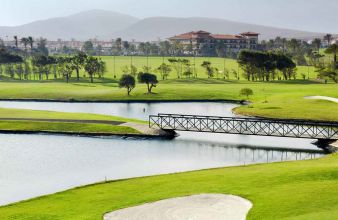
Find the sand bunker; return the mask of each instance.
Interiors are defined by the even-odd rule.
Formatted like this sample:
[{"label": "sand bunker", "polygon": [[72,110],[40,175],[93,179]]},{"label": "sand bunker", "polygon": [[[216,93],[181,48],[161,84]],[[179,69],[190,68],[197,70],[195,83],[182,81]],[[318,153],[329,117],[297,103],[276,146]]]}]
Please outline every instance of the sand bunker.
[{"label": "sand bunker", "polygon": [[204,194],[200,195],[196,195],[192,196],[169,199],[143,205],[115,211],[107,214],[104,216],[104,220],[180,220],[204,220],[208,219],[217,220],[245,220],[248,212],[252,207],[251,202],[240,197],[230,195],[216,194]]},{"label": "sand bunker", "polygon": [[338,103],[338,98],[329,97],[325,96],[308,96],[304,98],[309,99],[314,99],[325,100],[334,102]]}]

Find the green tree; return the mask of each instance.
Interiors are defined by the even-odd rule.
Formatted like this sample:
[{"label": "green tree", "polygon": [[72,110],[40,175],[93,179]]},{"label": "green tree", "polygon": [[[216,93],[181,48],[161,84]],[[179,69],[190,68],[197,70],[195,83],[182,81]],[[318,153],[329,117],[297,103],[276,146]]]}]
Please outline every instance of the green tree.
[{"label": "green tree", "polygon": [[29,43],[29,39],[25,37],[21,38],[20,42],[24,45],[25,51],[27,54],[27,47]]},{"label": "green tree", "polygon": [[254,93],[252,89],[248,88],[244,88],[240,90],[240,95],[242,96],[246,96],[247,98],[248,100],[250,95],[251,97]]},{"label": "green tree", "polygon": [[160,47],[160,49],[161,55],[166,56],[164,55],[169,55],[170,53],[170,48],[171,46],[169,41],[161,41],[159,45]]},{"label": "green tree", "polygon": [[290,58],[283,54],[277,56],[276,66],[277,68],[282,74],[285,80],[290,79],[290,76],[287,74],[291,71],[296,68],[296,64]]},{"label": "green tree", "polygon": [[177,75],[177,78],[181,78],[182,70],[179,60],[174,58],[172,58],[168,59],[168,60],[172,67],[175,71]]},{"label": "green tree", "polygon": [[72,56],[72,63],[74,67],[74,69],[76,72],[77,81],[81,80],[80,79],[80,71],[84,66],[88,57],[87,56],[86,54],[82,52],[78,52],[73,58]]},{"label": "green tree", "polygon": [[338,46],[336,43],[331,45],[325,50],[325,53],[329,54],[333,54],[333,59],[334,63],[337,63],[337,58]]},{"label": "green tree", "polygon": [[299,49],[300,45],[300,41],[296,39],[292,38],[294,39],[290,39],[292,40],[288,41],[288,45],[291,49],[292,53],[295,54]]},{"label": "green tree", "polygon": [[93,79],[95,74],[99,74],[101,70],[102,67],[100,66],[102,65],[98,59],[94,57],[88,57],[84,66],[85,71],[87,72],[90,78],[90,82],[93,83],[94,81]]},{"label": "green tree", "polygon": [[65,59],[65,60],[62,61],[64,62],[61,62],[58,69],[61,74],[66,80],[67,83],[69,83],[69,79],[70,79],[72,74],[74,70],[74,66],[71,62],[71,60],[69,60]]},{"label": "green tree", "polygon": [[122,50],[122,40],[121,38],[117,38],[115,41],[114,48],[114,54],[119,55],[121,54]]},{"label": "green tree", "polygon": [[333,39],[333,38],[332,34],[327,34],[324,36],[324,40],[327,41],[328,47],[330,46]]},{"label": "green tree", "polygon": [[125,74],[130,74],[135,77],[137,74],[138,70],[136,66],[132,65],[128,65],[121,67],[122,72]]},{"label": "green tree", "polygon": [[39,38],[41,39],[38,39],[37,43],[37,47],[36,49],[39,54],[46,56],[48,56],[49,52],[46,46],[47,40],[43,38]]},{"label": "green tree", "polygon": [[139,83],[142,83],[147,85],[147,87],[148,93],[152,93],[152,89],[157,86],[158,82],[157,77],[155,74],[147,73],[139,73],[138,75],[138,79]]},{"label": "green tree", "polygon": [[29,36],[28,39],[28,43],[30,46],[31,53],[33,51],[34,41],[33,37]]},{"label": "green tree", "polygon": [[312,43],[313,47],[317,50],[318,54],[321,47],[321,39],[319,38],[315,38]]},{"label": "green tree", "polygon": [[47,79],[48,79],[49,73],[50,73],[51,65],[55,64],[58,61],[53,57],[39,54],[35,56],[34,56],[32,60],[32,64],[38,69],[39,75],[39,80],[42,80],[42,75],[45,74]]},{"label": "green tree", "polygon": [[24,63],[24,76],[25,80],[29,80],[28,79],[31,73],[32,72],[30,63],[26,61]]},{"label": "green tree", "polygon": [[128,54],[130,51],[130,45],[128,41],[123,41],[123,46],[124,52]]},{"label": "green tree", "polygon": [[90,41],[86,41],[83,46],[83,50],[86,54],[90,55],[94,55],[94,46],[92,42]]},{"label": "green tree", "polygon": [[23,62],[23,58],[17,55],[15,55],[11,54],[4,50],[1,50],[0,48],[0,64],[15,63],[21,63]]},{"label": "green tree", "polygon": [[162,63],[157,69],[158,72],[160,73],[163,80],[168,78],[169,75],[172,70],[171,66],[165,63]]},{"label": "green tree", "polygon": [[123,74],[119,82],[119,87],[122,88],[126,88],[127,90],[127,95],[129,96],[131,92],[136,86],[135,78],[132,75],[128,74]]},{"label": "green tree", "polygon": [[100,59],[99,60],[99,68],[98,72],[99,78],[102,78],[106,71],[107,71],[106,67],[106,63]]},{"label": "green tree", "polygon": [[336,83],[338,82],[337,78],[338,76],[338,75],[337,71],[329,70],[322,70],[324,71],[320,71],[318,75],[319,78],[324,79],[328,78],[332,80]]},{"label": "green tree", "polygon": [[20,63],[18,64],[16,64],[16,73],[20,81],[21,80],[22,80],[24,74],[24,70],[22,64]]},{"label": "green tree", "polygon": [[205,70],[208,76],[208,78],[213,78],[214,76],[214,74],[216,70],[217,69],[213,68],[211,62],[207,61],[204,61],[201,65]]}]

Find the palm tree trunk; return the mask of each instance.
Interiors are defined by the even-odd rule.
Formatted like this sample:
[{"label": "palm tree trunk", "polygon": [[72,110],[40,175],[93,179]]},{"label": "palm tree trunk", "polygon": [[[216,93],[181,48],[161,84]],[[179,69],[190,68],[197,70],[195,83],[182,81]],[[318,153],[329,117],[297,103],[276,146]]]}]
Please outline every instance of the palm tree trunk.
[{"label": "palm tree trunk", "polygon": [[76,69],[77,77],[77,81],[81,80],[80,79],[79,73],[79,69],[77,67]]}]

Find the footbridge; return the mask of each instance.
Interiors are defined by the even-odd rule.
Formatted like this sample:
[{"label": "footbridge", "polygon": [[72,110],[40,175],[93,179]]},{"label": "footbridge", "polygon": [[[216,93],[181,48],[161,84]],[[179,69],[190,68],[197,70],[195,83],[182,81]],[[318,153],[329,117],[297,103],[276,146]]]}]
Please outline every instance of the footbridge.
[{"label": "footbridge", "polygon": [[162,114],[161,114],[149,116],[149,127],[158,127],[164,130],[184,131],[217,133],[234,134],[249,135],[268,136],[283,137],[302,138],[324,140],[338,140],[338,122],[320,121],[275,119],[252,118],[232,117],[205,116],[199,115]]}]

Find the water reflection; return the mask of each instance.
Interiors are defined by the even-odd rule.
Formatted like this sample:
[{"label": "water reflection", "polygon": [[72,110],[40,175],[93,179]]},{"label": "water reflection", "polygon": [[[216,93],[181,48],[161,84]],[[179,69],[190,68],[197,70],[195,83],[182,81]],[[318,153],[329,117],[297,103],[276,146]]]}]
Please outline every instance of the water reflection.
[{"label": "water reflection", "polygon": [[[129,138],[97,138],[43,135],[8,135],[0,134],[0,205],[55,192],[82,185],[103,181],[107,179],[118,179],[188,171],[220,167],[244,165],[258,163],[266,163],[295,160],[311,159],[320,157],[324,154],[311,144],[311,140],[284,138],[263,137],[217,134],[180,132],[180,136],[174,140],[144,140]],[[165,113],[190,114],[203,114],[225,116],[233,116],[231,109],[237,105],[225,103],[137,103],[130,104],[122,103],[54,103],[19,102],[0,102],[0,107],[92,113],[123,116],[132,118],[147,119],[149,114]]]},{"label": "water reflection", "polygon": [[1,143],[0,150],[0,205],[46,194],[52,193],[81,185],[102,181],[106,179],[117,179],[171,173],[195,170],[228,166],[246,165],[256,163],[262,163],[315,158],[322,156],[321,151],[311,150],[307,151],[273,148],[257,147],[219,143],[211,143],[207,141],[188,141],[182,138],[176,141],[160,140],[147,140],[112,138],[96,138],[42,135],[4,135],[0,134]]}]

